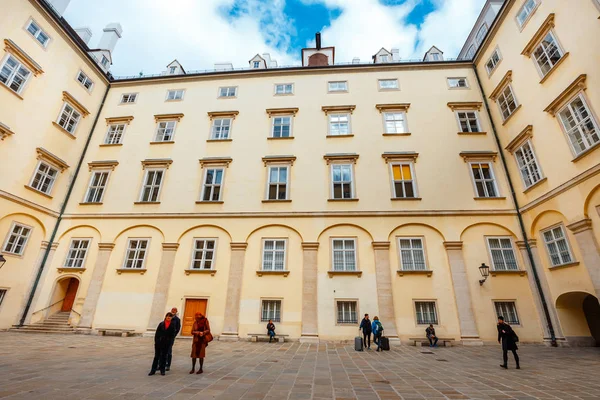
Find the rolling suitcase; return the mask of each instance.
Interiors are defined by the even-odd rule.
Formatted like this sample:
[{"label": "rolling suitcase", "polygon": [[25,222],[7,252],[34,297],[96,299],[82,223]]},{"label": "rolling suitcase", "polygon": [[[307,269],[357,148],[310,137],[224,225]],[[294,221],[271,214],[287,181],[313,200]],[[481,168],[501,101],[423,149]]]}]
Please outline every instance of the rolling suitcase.
[{"label": "rolling suitcase", "polygon": [[355,346],[355,351],[363,351],[363,344],[362,339],[359,335],[359,337],[355,337],[354,348]]},{"label": "rolling suitcase", "polygon": [[386,337],[382,337],[380,338],[381,342],[381,349],[385,351],[389,351],[390,350],[389,339]]}]

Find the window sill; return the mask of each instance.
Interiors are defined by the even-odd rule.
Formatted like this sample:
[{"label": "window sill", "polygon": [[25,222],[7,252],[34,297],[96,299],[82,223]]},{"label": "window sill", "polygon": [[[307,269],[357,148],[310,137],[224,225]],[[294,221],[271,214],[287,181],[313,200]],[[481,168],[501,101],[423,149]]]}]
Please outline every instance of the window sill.
[{"label": "window sill", "polygon": [[540,81],[539,84],[543,84],[549,77],[568,56],[570,52],[566,52],[559,60],[546,74]]},{"label": "window sill", "polygon": [[222,204],[225,202],[223,201],[197,201],[194,203],[199,204]]},{"label": "window sill", "polygon": [[486,132],[458,132],[458,135],[463,135],[468,136],[475,135],[473,136],[485,135],[488,133]]},{"label": "window sill", "polygon": [[408,198],[392,198],[389,200],[394,201],[415,201],[413,200],[419,201],[423,199],[419,197],[414,197],[410,198],[406,197]]},{"label": "window sill", "polygon": [[397,270],[397,274],[401,277],[405,275],[426,275],[427,277],[431,277],[433,272],[432,270]]},{"label": "window sill", "polygon": [[289,270],[275,271],[257,270],[256,273],[257,276],[261,277],[264,275],[282,275],[285,277],[287,277],[288,276],[290,271]]},{"label": "window sill", "polygon": [[549,267],[549,270],[556,270],[570,267],[577,266],[581,263],[577,261],[573,262],[560,265],[554,266]]},{"label": "window sill", "polygon": [[266,199],[261,201],[263,202],[261,203],[290,203],[293,201],[290,199],[279,200],[271,199]]},{"label": "window sill", "polygon": [[179,99],[166,99],[165,102],[179,102],[183,101],[183,98]]},{"label": "window sill", "polygon": [[107,147],[122,146],[123,144],[124,143],[119,143],[109,144],[103,143],[98,146],[103,147]]},{"label": "window sill", "polygon": [[331,202],[356,202],[360,200],[358,198],[342,199],[331,199],[331,198],[326,201]]},{"label": "window sill", "polygon": [[511,115],[510,115],[504,120],[502,124],[503,126],[507,124],[517,112],[518,111],[520,110],[522,106],[520,105],[518,105],[516,109],[515,109]]},{"label": "window sill", "polygon": [[4,87],[4,88],[17,97],[21,100],[24,100],[22,96],[14,91],[4,84],[2,83],[0,83],[0,86]]},{"label": "window sill", "polygon": [[409,136],[412,134],[409,132],[406,132],[402,133],[383,133],[382,136],[387,137],[405,136]]},{"label": "window sill", "polygon": [[25,188],[33,192],[41,195],[48,198],[49,199],[53,199],[53,197],[52,196],[42,192],[28,185],[24,185]]},{"label": "window sill", "polygon": [[117,273],[120,275],[123,273],[138,273],[142,275],[144,275],[147,270],[146,268],[118,268],[120,269],[116,269]]},{"label": "window sill", "polygon": [[69,132],[57,123],[54,121],[52,121],[52,124],[58,129],[72,139],[76,139],[75,135]]},{"label": "window sill", "polygon": [[205,141],[210,142],[230,142],[233,140],[230,138],[226,138],[228,139],[208,139]]},{"label": "window sill", "polygon": [[218,96],[217,99],[222,100],[233,99],[237,99],[237,96]]},{"label": "window sill", "polygon": [[294,136],[291,136],[287,137],[267,137],[267,140],[291,140],[295,138]]},{"label": "window sill", "polygon": [[217,271],[214,269],[186,269],[185,271],[184,269],[185,275],[196,274],[209,274],[212,276],[214,276],[215,275]]},{"label": "window sill", "polygon": [[341,135],[327,135],[326,138],[345,138],[354,137],[354,134],[345,134]]},{"label": "window sill", "polygon": [[80,202],[79,205],[87,206],[90,205],[101,205],[104,203],[102,202]]},{"label": "window sill", "polygon": [[170,141],[151,141],[150,144],[153,145],[167,144],[171,144],[176,143],[172,140]]},{"label": "window sill", "polygon": [[362,271],[330,271],[332,270],[328,271],[327,270],[329,278],[332,278],[337,275],[340,276],[357,276],[359,279],[362,275]]},{"label": "window sill", "polygon": [[524,194],[527,193],[547,180],[546,176],[535,183],[526,188],[523,192]]},{"label": "window sill", "polygon": [[137,201],[133,203],[137,205],[154,204],[160,204],[160,201]]},{"label": "window sill", "polygon": [[490,270],[490,274],[492,277],[505,275],[514,275],[525,276],[528,272],[524,270]]},{"label": "window sill", "polygon": [[87,268],[69,267],[58,267],[57,269],[58,273],[72,272],[76,272],[80,274],[82,274],[86,269]]},{"label": "window sill", "polygon": [[474,197],[475,200],[504,200],[507,198],[505,197]]},{"label": "window sill", "polygon": [[571,162],[575,162],[586,156],[594,150],[600,147],[600,142],[599,142],[594,145],[578,155],[573,159],[572,158]]},{"label": "window sill", "polygon": [[18,254],[7,252],[1,251],[3,252],[0,252],[1,255],[13,258],[15,258],[21,259],[25,256],[22,254]]}]

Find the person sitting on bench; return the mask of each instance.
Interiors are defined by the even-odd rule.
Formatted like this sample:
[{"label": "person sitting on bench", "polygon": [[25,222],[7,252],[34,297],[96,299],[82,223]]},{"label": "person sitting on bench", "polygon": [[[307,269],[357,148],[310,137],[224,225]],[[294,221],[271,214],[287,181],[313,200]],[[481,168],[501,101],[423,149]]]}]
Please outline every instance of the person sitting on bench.
[{"label": "person sitting on bench", "polygon": [[271,319],[270,318],[267,325],[267,329],[269,337],[269,343],[270,341],[271,343],[275,336],[275,326]]},{"label": "person sitting on bench", "polygon": [[432,324],[430,324],[429,327],[426,328],[426,335],[430,343],[430,347],[437,347],[438,338],[435,333],[435,330]]}]

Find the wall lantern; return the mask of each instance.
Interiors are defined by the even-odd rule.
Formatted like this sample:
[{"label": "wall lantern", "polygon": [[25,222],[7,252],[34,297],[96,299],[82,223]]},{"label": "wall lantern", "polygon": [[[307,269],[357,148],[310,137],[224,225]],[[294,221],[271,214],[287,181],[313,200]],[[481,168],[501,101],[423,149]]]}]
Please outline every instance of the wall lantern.
[{"label": "wall lantern", "polygon": [[0,267],[1,269],[4,264],[5,264],[6,260],[3,255],[0,255]]},{"label": "wall lantern", "polygon": [[491,268],[484,263],[483,262],[479,268],[481,275],[484,279],[480,280],[479,279],[480,287],[484,283],[489,275],[489,269]]}]

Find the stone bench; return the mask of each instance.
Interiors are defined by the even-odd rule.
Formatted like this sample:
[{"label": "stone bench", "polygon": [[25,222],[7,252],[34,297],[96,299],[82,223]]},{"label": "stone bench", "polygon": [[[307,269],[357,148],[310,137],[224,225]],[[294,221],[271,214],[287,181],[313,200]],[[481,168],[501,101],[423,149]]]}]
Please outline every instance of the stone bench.
[{"label": "stone bench", "polygon": [[101,336],[105,336],[107,332],[118,334],[119,334],[123,337],[127,337],[134,333],[136,331],[132,329],[122,329],[102,328],[97,328],[98,334]]},{"label": "stone bench", "polygon": [[[269,339],[269,335],[264,333],[250,333],[246,334],[251,338],[251,341],[256,342],[257,342],[259,338],[264,338]],[[289,335],[285,334],[280,334],[276,333],[274,337],[277,341],[285,342],[285,338],[289,337]]]},{"label": "stone bench", "polygon": [[[409,341],[413,342],[413,343],[416,347],[418,342],[421,346],[429,346],[429,341],[427,337],[420,337],[416,338],[409,338]],[[438,337],[438,343],[442,343],[443,345],[447,347],[451,347],[453,342],[456,340],[453,338],[444,338]]]}]

